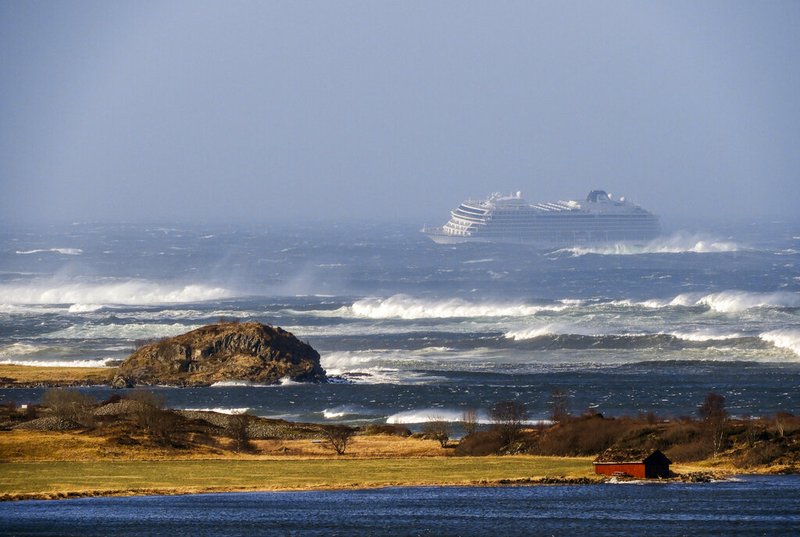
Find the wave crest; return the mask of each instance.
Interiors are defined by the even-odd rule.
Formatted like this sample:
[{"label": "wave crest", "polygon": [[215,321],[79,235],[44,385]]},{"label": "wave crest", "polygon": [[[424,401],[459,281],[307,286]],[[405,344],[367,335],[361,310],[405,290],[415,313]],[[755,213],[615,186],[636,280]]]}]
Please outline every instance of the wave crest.
[{"label": "wave crest", "polygon": [[644,245],[637,245],[622,243],[600,246],[567,248],[558,250],[553,253],[569,253],[575,256],[581,256],[590,254],[601,255],[632,255],[678,253],[712,253],[735,252],[746,248],[735,242],[706,236],[679,232],[667,237],[658,238]]},{"label": "wave crest", "polygon": [[567,308],[571,304],[549,305],[545,306],[511,303],[472,302],[457,298],[436,300],[415,298],[407,295],[399,294],[385,299],[373,298],[364,299],[357,301],[351,306],[342,308],[342,312],[358,317],[374,319],[398,318],[408,320],[431,318],[506,317],[513,317],[530,316],[543,311],[560,311]]},{"label": "wave crest", "polygon": [[197,284],[175,284],[159,283],[143,280],[128,280],[110,283],[62,283],[6,284],[0,285],[0,304],[84,304],[98,307],[103,304],[144,305],[172,303],[190,303],[229,298],[235,295],[228,289]]},{"label": "wave crest", "polygon": [[771,343],[776,347],[783,348],[790,350],[800,357],[800,330],[788,329],[780,329],[767,332],[761,334],[759,338]]},{"label": "wave crest", "polygon": [[673,306],[707,306],[710,310],[722,313],[734,313],[756,308],[795,308],[800,307],[800,293],[796,293],[783,291],[770,293],[759,293],[737,290],[729,290],[703,295],[692,293],[678,295],[668,305]]},{"label": "wave crest", "polygon": [[83,250],[79,248],[49,248],[47,249],[17,250],[15,254],[23,255],[27,255],[39,253],[57,253],[63,255],[81,255],[83,252]]}]

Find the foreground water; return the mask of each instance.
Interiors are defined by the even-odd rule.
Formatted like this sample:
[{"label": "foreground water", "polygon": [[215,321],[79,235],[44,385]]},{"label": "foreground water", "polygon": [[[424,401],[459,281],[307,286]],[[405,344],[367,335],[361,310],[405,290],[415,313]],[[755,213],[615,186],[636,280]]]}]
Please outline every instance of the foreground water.
[{"label": "foreground water", "polygon": [[734,480],[707,484],[620,484],[482,488],[397,488],[357,491],[213,494],[190,496],[161,496],[126,498],[98,498],[55,501],[26,501],[0,504],[0,533],[11,536],[56,535],[114,535],[118,537],[167,534],[203,536],[222,535],[372,535],[376,536],[429,535],[483,536],[488,535],[589,535],[612,536],[797,535],[800,531],[800,476],[759,477],[749,476]]},{"label": "foreground water", "polygon": [[[512,398],[527,405],[533,418],[547,417],[551,390],[567,392],[574,413],[590,408],[614,415],[653,411],[663,416],[691,415],[708,391],[723,393],[732,415],[760,415],[800,409],[800,225],[777,222],[702,232],[674,232],[643,247],[576,248],[544,252],[521,246],[469,244],[452,247],[433,244],[412,227],[386,225],[318,228],[206,229],[78,224],[64,228],[0,230],[0,363],[56,365],[100,365],[124,358],[139,342],[177,334],[221,318],[255,320],[285,327],[320,350],[323,366],[343,383],[317,386],[285,384],[269,387],[228,384],[202,389],[158,388],[171,406],[251,412],[258,415],[312,421],[419,423],[433,417],[458,420],[464,408],[477,408],[482,417],[495,402]],[[0,401],[37,403],[43,390],[3,390]],[[86,389],[99,398],[108,396],[107,388]]]}]

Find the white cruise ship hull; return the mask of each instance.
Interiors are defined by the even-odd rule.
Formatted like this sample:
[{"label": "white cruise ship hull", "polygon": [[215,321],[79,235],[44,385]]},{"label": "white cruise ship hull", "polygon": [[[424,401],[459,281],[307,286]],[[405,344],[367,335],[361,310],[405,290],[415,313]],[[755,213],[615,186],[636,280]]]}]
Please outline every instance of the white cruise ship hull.
[{"label": "white cruise ship hull", "polygon": [[484,201],[467,201],[451,212],[451,219],[443,227],[422,229],[430,239],[439,244],[455,244],[467,242],[488,242],[528,244],[544,248],[616,244],[645,244],[660,235],[660,225],[658,217],[638,206],[624,200],[614,200],[603,191],[592,191],[585,203],[567,202],[529,204],[522,199],[520,194],[506,198],[495,195]]}]

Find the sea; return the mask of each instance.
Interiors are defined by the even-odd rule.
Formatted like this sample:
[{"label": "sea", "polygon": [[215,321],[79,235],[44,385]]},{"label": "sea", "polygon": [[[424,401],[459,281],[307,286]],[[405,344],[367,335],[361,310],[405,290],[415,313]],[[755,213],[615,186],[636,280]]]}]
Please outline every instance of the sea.
[{"label": "sea", "polygon": [[[101,366],[121,361],[139,344],[223,320],[259,321],[282,327],[317,349],[332,383],[301,384],[285,379],[275,386],[228,382],[205,388],[154,387],[171,407],[249,413],[261,416],[322,423],[399,423],[413,427],[432,418],[459,421],[466,409],[475,409],[483,422],[495,403],[512,399],[526,406],[531,420],[547,420],[554,390],[567,394],[571,413],[596,412],[613,416],[652,412],[664,418],[694,415],[708,392],[723,394],[728,412],[736,417],[800,411],[800,223],[773,222],[720,226],[706,230],[675,230],[644,246],[619,245],[542,250],[520,245],[473,243],[438,246],[412,225],[390,224],[265,226],[245,228],[78,224],[33,229],[8,226],[0,230],[0,363]],[[38,403],[44,389],[0,389],[0,402]],[[112,393],[108,387],[85,388],[99,400]]]},{"label": "sea", "polygon": [[406,487],[369,490],[214,494],[8,502],[0,504],[0,534],[11,536],[49,536],[53,535],[137,537],[154,535],[229,536],[279,535],[311,537],[364,535],[373,536],[578,536],[694,536],[796,536],[800,531],[800,476],[746,476],[730,480],[703,484],[673,483],[642,483],[516,487]]},{"label": "sea", "polygon": [[[271,386],[229,381],[202,388],[153,387],[172,408],[212,410],[318,423],[403,424],[415,430],[429,419],[459,421],[466,410],[474,410],[485,424],[493,404],[510,399],[526,405],[531,422],[548,420],[555,390],[566,394],[570,413],[597,412],[610,416],[653,414],[661,418],[694,416],[707,393],[723,394],[729,414],[741,417],[800,412],[800,221],[677,226],[646,245],[581,246],[543,250],[521,245],[475,243],[435,245],[412,224],[392,223],[207,226],[78,223],[60,226],[4,226],[0,231],[0,363],[99,366],[116,364],[141,344],[222,320],[260,321],[285,328],[318,350],[331,383],[303,384],[286,379]],[[324,493],[297,496],[363,505],[396,495],[413,511],[415,497],[448,499],[439,515],[475,508],[474,524],[489,524],[493,515],[477,507],[488,501],[522,506],[527,522],[534,525],[539,496],[573,494],[573,507],[598,491],[650,496],[699,490],[687,484],[662,488],[558,488],[556,493],[525,489],[397,489],[392,492]],[[0,388],[0,402],[39,403],[45,389]],[[223,501],[243,509],[296,497],[235,495]],[[721,506],[729,489],[737,494],[759,480],[739,485],[716,485],[699,494]],[[571,512],[554,511],[563,534],[584,506]],[[78,500],[92,507],[147,499]],[[80,388],[100,400],[114,390],[100,386]],[[667,517],[694,516],[693,506]],[[605,519],[603,514],[583,528],[592,529]],[[217,503],[223,500],[205,498],[191,501]],[[745,516],[732,508],[728,516]]]}]

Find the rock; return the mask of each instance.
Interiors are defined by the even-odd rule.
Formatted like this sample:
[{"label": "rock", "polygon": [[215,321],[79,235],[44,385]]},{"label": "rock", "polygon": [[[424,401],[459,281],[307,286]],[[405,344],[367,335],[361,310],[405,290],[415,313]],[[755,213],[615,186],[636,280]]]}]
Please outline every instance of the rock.
[{"label": "rock", "polygon": [[128,378],[120,374],[116,374],[113,378],[111,382],[112,388],[120,389],[125,388],[131,388],[135,386],[135,382]]},{"label": "rock", "polygon": [[80,424],[68,419],[56,416],[49,416],[27,421],[13,427],[13,429],[24,430],[49,431],[64,431],[80,429],[83,427]]},{"label": "rock", "polygon": [[188,386],[205,386],[224,381],[243,381],[257,383],[276,383],[282,378],[303,382],[326,382],[325,372],[321,367],[319,354],[309,345],[300,341],[292,334],[279,328],[255,322],[242,323],[231,322],[205,326],[181,335],[143,346],[132,354],[120,365],[112,383],[113,387],[131,387],[138,384],[152,385],[157,384]]}]

